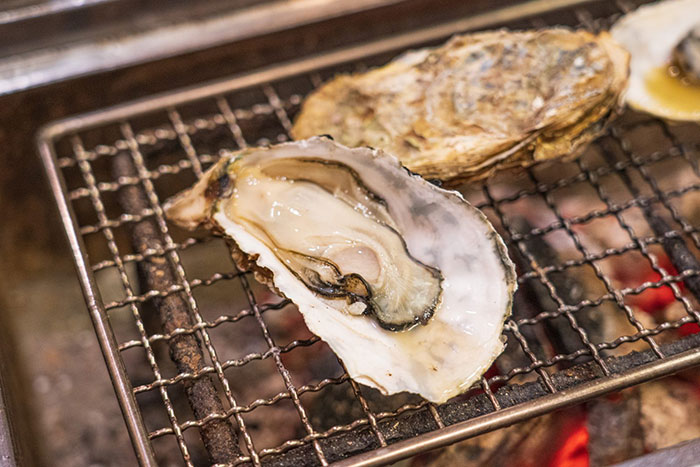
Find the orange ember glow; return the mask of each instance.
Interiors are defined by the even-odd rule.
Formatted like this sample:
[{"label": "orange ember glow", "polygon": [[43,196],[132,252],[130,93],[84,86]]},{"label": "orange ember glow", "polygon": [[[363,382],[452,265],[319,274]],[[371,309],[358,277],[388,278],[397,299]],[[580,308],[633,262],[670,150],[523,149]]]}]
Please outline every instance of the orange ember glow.
[{"label": "orange ember glow", "polygon": [[[637,295],[631,302],[645,312],[653,314],[663,310],[675,300],[672,289],[666,285],[658,288],[650,288]],[[654,277],[650,277],[645,281],[656,282],[662,278],[658,274]]]},{"label": "orange ember glow", "polygon": [[[651,287],[636,295],[630,295],[626,298],[630,303],[638,307],[643,311],[652,314],[663,310],[675,300],[671,287],[665,285],[660,287]],[[637,277],[642,283],[647,282],[654,283],[659,281],[663,278],[660,274],[649,267],[646,273],[642,273],[641,277]],[[659,266],[665,270],[670,275],[677,275],[677,271],[673,266],[668,257],[664,255],[659,255],[658,260]],[[684,284],[681,282],[676,283],[682,291],[684,288]],[[640,284],[630,284],[628,285],[635,286]]]},{"label": "orange ember glow", "polygon": [[589,436],[585,418],[571,433],[554,455],[550,463],[550,467],[589,467],[589,457],[588,446]]},{"label": "orange ember glow", "polygon": [[697,323],[687,323],[678,328],[678,333],[683,337],[700,332],[700,325],[699,327]]}]

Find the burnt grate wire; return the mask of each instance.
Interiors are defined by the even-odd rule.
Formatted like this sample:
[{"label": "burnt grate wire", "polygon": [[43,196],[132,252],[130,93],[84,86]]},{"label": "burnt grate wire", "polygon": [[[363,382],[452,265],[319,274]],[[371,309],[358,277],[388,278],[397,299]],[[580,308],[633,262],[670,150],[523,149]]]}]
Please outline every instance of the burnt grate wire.
[{"label": "burnt grate wire", "polygon": [[[507,350],[472,390],[440,407],[409,395],[385,397],[352,381],[325,344],[307,331],[291,303],[273,295],[230,261],[223,241],[200,232],[184,232],[169,224],[162,213],[162,201],[193,183],[226,150],[285,141],[303,97],[338,70],[361,70],[397,54],[397,43],[404,48],[474,27],[493,27],[508,19],[510,27],[539,27],[553,22],[602,29],[634,3],[586,2],[586,10],[579,5],[553,11],[509,10],[480,18],[481,23],[461,23],[405,35],[398,42],[381,41],[122,106],[58,122],[43,130],[39,145],[73,251],[86,298],[139,460],[145,465],[174,464],[326,465],[339,460],[385,462],[454,441],[699,363],[700,338],[691,333],[700,321],[700,231],[700,137],[695,124],[673,125],[628,111],[576,162],[535,165],[520,176],[499,175],[482,186],[461,186],[467,198],[484,211],[503,235],[518,266],[519,286],[513,316],[506,324]],[[657,290],[671,295],[670,304],[656,314],[644,312],[642,303]]]}]

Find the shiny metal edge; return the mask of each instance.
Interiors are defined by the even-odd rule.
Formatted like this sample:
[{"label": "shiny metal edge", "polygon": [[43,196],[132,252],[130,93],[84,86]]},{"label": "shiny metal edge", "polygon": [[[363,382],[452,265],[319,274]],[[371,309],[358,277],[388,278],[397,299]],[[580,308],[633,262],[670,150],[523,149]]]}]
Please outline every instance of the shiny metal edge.
[{"label": "shiny metal edge", "polygon": [[167,92],[59,120],[49,124],[43,130],[46,137],[56,138],[66,134],[122,120],[158,110],[250,87],[262,83],[273,81],[396,50],[407,48],[449,36],[456,33],[484,28],[561,9],[594,2],[600,0],[531,0],[519,4],[498,9],[434,26],[419,29],[382,39],[348,47],[298,60],[289,61],[229,77]]},{"label": "shiny metal edge", "polygon": [[[0,361],[0,465],[8,467],[15,467],[19,465],[17,449],[17,434],[13,428],[12,420],[9,417],[10,406],[9,395],[9,390],[7,382],[8,375],[3,374],[3,363],[5,362]],[[0,357],[4,357],[1,352]]]},{"label": "shiny metal edge", "polygon": [[619,463],[613,465],[610,467],[697,467],[700,463],[700,438],[696,438],[675,445],[660,449],[656,451]]},{"label": "shiny metal edge", "polygon": [[79,232],[79,228],[73,210],[67,201],[65,183],[62,175],[58,170],[53,142],[44,131],[40,131],[37,142],[39,154],[43,162],[51,189],[57,204],[79,277],[82,290],[108,370],[139,464],[146,467],[156,467],[157,465],[147,431],[122,359],[118,349],[118,344],[112,329],[93,275],[88,262],[88,255]]},{"label": "shiny metal edge", "polygon": [[230,13],[205,19],[184,21],[178,23],[162,25],[152,30],[137,32],[125,32],[120,35],[32,51],[0,59],[0,96],[74,78],[167,58],[284,30],[397,3],[404,0],[356,0],[349,2],[342,0],[329,0],[323,3],[316,0],[297,0],[293,2],[281,1],[234,10]]},{"label": "shiny metal edge", "polygon": [[84,7],[112,2],[116,0],[53,0],[49,2],[35,3],[14,7],[4,11],[0,11],[0,25],[37,18],[49,14],[53,14],[66,12]]},{"label": "shiny metal edge", "polygon": [[367,467],[384,465],[433,449],[445,446],[462,440],[498,429],[603,395],[645,382],[663,377],[696,365],[700,365],[700,348],[696,348],[619,373],[604,377],[547,395],[526,403],[503,409],[412,438],[354,456],[331,465],[335,467]]}]

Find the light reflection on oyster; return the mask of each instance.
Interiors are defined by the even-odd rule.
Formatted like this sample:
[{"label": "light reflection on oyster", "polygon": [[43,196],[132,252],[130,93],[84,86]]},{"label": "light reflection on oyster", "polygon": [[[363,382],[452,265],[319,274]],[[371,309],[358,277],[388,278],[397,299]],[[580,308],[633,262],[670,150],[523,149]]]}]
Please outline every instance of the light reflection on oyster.
[{"label": "light reflection on oyster", "polygon": [[362,74],[338,76],[310,95],[304,103],[293,129],[295,139],[326,133],[347,146],[367,145],[384,149],[395,155],[410,169],[428,178],[453,179],[477,179],[485,177],[498,168],[527,166],[535,161],[564,156],[574,157],[598,134],[617,109],[628,74],[628,54],[605,33],[596,35],[583,31],[555,28],[533,31],[514,32],[503,30],[456,36],[440,47],[413,51],[403,54],[385,66]]},{"label": "light reflection on oyster", "polygon": [[388,393],[411,391],[433,401],[443,401],[467,389],[490,365],[503,348],[501,337],[503,322],[509,313],[515,285],[514,270],[501,240],[485,217],[455,192],[445,191],[406,171],[393,156],[366,148],[349,149],[325,138],[312,138],[305,141],[243,151],[223,157],[196,185],[166,203],[166,213],[171,220],[189,229],[204,224],[229,239],[233,256],[241,268],[252,268],[259,279],[296,303],[310,330],[325,340],[344,362],[352,378]]},{"label": "light reflection on oyster", "polygon": [[700,22],[700,0],[666,0],[641,7],[619,19],[611,29],[612,37],[628,50],[631,55],[629,84],[625,100],[632,107],[666,119],[682,121],[700,121]]}]

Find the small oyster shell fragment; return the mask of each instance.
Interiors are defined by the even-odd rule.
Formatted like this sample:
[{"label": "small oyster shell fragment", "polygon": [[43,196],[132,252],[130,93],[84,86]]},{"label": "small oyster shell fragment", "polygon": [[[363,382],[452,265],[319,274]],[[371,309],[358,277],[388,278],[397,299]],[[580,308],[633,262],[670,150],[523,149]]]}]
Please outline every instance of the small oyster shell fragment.
[{"label": "small oyster shell fragment", "polygon": [[477,179],[486,177],[496,169],[527,166],[534,162],[563,156],[574,157],[599,133],[618,108],[628,73],[628,54],[605,33],[595,35],[585,31],[572,31],[561,27],[530,31],[492,31],[454,37],[440,47],[413,51],[403,54],[385,66],[362,74],[339,76],[322,86],[305,100],[293,129],[294,138],[304,138],[319,134],[329,134],[348,147],[366,145],[384,149],[397,156],[406,167],[428,178],[451,179]]},{"label": "small oyster shell fragment", "polygon": [[223,157],[191,188],[167,202],[166,212],[171,221],[188,228],[204,225],[226,237],[239,267],[254,270],[257,278],[297,304],[310,330],[326,341],[344,363],[351,377],[388,394],[404,391],[417,393],[432,401],[441,402],[467,389],[490,365],[503,348],[501,333],[516,288],[515,273],[502,241],[482,213],[468,204],[458,193],[440,189],[404,169],[397,159],[380,151],[366,148],[351,149],[325,138],[316,137],[303,141],[245,150]]},{"label": "small oyster shell fragment", "polygon": [[631,56],[629,85],[625,97],[626,102],[632,107],[669,120],[686,121],[700,121],[700,83],[694,73],[700,73],[700,31],[700,0],[667,0],[643,6],[625,15],[614,24],[610,31],[613,38],[629,51]]}]

